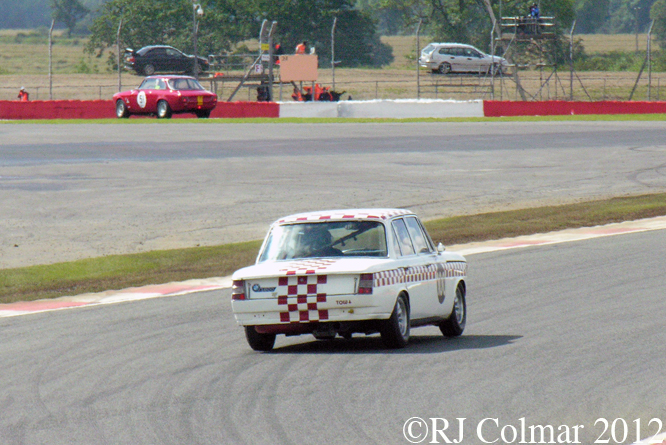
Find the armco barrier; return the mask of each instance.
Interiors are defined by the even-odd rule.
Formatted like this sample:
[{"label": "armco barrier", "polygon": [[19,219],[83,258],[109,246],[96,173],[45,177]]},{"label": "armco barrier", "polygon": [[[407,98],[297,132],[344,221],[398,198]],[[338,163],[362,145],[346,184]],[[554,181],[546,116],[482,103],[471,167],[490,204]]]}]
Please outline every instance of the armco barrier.
[{"label": "armco barrier", "polygon": [[611,114],[655,114],[666,113],[666,102],[638,102],[610,101],[588,102],[548,101],[535,102],[517,101],[484,101],[484,116],[489,117],[514,116],[541,116],[566,115]]},{"label": "armco barrier", "polygon": [[[77,101],[31,101],[27,102],[11,101],[0,101],[0,119],[22,120],[27,119],[88,119],[115,118],[115,108],[112,100]],[[256,102],[219,102],[210,117],[223,118],[254,118],[261,117],[274,118],[279,117],[279,107],[278,103]],[[180,115],[174,115],[174,117],[193,118],[194,114],[188,113]]]}]

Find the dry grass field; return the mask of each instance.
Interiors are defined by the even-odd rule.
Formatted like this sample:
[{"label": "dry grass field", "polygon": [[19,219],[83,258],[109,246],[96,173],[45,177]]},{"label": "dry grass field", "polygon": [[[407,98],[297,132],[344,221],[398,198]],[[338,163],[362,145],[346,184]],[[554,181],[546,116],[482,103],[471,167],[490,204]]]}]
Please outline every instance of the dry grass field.
[{"label": "dry grass field", "polygon": [[[639,51],[646,51],[647,43],[647,34],[638,34],[638,40],[635,34],[617,34],[613,35],[603,34],[594,34],[590,35],[576,35],[574,39],[580,39],[588,54],[608,53],[614,51],[636,51],[636,41],[638,41],[638,47]],[[651,46],[653,50],[659,49],[659,45],[653,41]]]},{"label": "dry grass field", "polygon": [[[16,43],[18,30],[2,30],[0,34],[0,100],[15,100],[19,87],[24,86],[31,93],[30,100],[109,99],[119,88],[118,74],[110,70],[106,63],[107,54],[100,58],[88,55],[83,50],[85,41],[56,36],[53,48],[53,70],[52,87],[49,86],[48,68],[49,64],[48,47],[47,43]],[[519,100],[523,98],[512,75],[494,79],[483,76],[432,75],[426,70],[421,70],[419,76],[421,90],[417,92],[416,41],[415,36],[388,36],[381,39],[393,48],[394,60],[391,65],[382,69],[364,69],[336,68],[335,73],[335,90],[345,92],[343,99],[353,98],[359,100],[408,98],[469,99],[498,99]],[[637,73],[587,72],[572,75],[567,71],[554,72],[550,69],[520,71],[519,81],[525,92],[525,99],[568,99],[572,95],[575,100],[627,100],[636,81]],[[579,35],[588,54],[635,50],[635,34],[619,35]],[[666,98],[666,91],[661,91],[666,85],[666,73],[652,73],[649,94],[651,100]],[[121,74],[120,89],[136,87],[142,78],[125,71]],[[648,76],[644,73],[634,95],[635,100],[648,99]],[[235,86],[235,82],[220,83],[216,89],[220,98],[225,101]],[[256,92],[253,87],[240,90],[233,100],[256,100]],[[332,69],[319,69],[319,83],[328,86],[333,84]],[[291,100],[291,85],[282,87],[282,101]],[[645,49],[647,36],[639,34],[639,49]],[[420,46],[425,46],[431,39],[422,36]],[[280,98],[280,88],[276,85],[275,98]],[[214,85],[204,80],[204,84],[214,89]]]}]

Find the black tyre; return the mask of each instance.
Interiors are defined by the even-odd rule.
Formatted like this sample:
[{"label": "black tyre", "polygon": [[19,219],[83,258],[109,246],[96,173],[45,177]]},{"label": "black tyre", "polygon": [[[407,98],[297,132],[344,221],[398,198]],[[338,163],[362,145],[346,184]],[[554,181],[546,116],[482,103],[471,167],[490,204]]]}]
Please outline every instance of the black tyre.
[{"label": "black tyre", "polygon": [[449,74],[451,71],[451,66],[448,62],[444,62],[439,66],[438,71],[441,74]]},{"label": "black tyre", "polygon": [[143,69],[144,74],[148,76],[152,75],[155,73],[155,69],[154,65],[150,64],[146,64]]},{"label": "black tyre", "polygon": [[269,351],[273,349],[276,338],[276,334],[263,334],[257,332],[254,326],[245,326],[245,332],[247,341],[251,348],[256,351]]},{"label": "black tyre", "polygon": [[380,332],[382,341],[386,347],[393,349],[403,348],[408,344],[410,335],[410,325],[409,306],[404,294],[400,294],[397,299],[391,316],[388,320],[384,321]]},{"label": "black tyre", "polygon": [[164,100],[160,100],[157,104],[157,117],[161,119],[165,118],[167,119],[171,118],[172,114],[172,111],[168,103]]},{"label": "black tyre", "polygon": [[333,333],[332,334],[326,333],[324,334],[320,333],[313,333],[314,338],[318,340],[326,341],[330,341],[335,339],[337,334]]},{"label": "black tyre", "polygon": [[439,324],[440,330],[444,336],[451,337],[460,336],[464,330],[466,322],[466,303],[465,290],[464,286],[459,285],[456,290],[455,298],[452,312],[448,319],[445,320]]},{"label": "black tyre", "polygon": [[128,118],[130,114],[127,109],[126,105],[122,99],[118,99],[116,103],[116,114],[118,118]]},{"label": "black tyre", "polygon": [[211,113],[211,110],[199,110],[201,111],[196,111],[195,113],[198,118],[209,118]]}]

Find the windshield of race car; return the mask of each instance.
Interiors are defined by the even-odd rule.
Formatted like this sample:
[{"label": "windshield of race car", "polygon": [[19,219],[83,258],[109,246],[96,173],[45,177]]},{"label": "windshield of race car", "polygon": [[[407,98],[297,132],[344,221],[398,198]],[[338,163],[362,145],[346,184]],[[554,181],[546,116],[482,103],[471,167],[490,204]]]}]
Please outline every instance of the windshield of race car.
[{"label": "windshield of race car", "polygon": [[375,221],[350,221],[348,222],[321,222],[286,224],[275,226],[270,233],[259,258],[258,262],[283,260],[290,260],[304,258],[335,257],[352,257],[356,256],[373,257],[388,257],[385,229],[383,224]]},{"label": "windshield of race car", "polygon": [[177,79],[171,79],[168,81],[171,89],[176,90],[204,90],[200,83],[194,79],[188,78],[179,78]]}]

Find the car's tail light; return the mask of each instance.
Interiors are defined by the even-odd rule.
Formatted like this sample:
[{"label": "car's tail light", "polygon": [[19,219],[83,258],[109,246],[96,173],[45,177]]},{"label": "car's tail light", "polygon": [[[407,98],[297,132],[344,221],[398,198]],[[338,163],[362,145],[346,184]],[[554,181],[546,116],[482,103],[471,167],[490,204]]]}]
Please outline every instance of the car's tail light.
[{"label": "car's tail light", "polygon": [[245,280],[234,280],[232,284],[231,295],[233,300],[246,300],[245,289]]},{"label": "car's tail light", "polygon": [[361,274],[360,277],[358,289],[358,294],[372,294],[374,282],[374,278],[373,274]]}]

